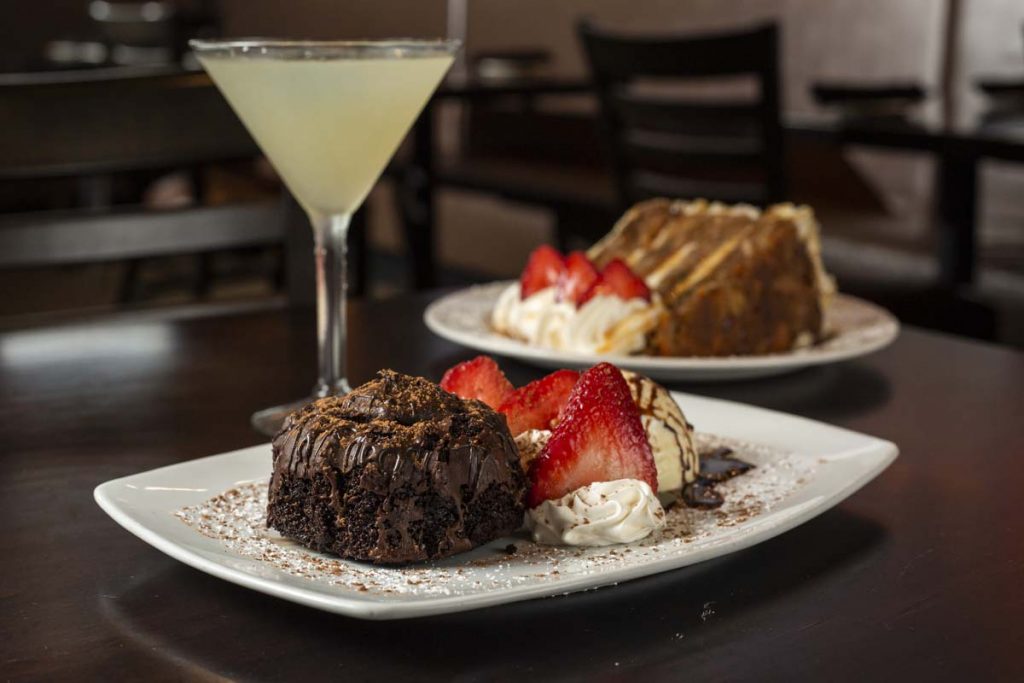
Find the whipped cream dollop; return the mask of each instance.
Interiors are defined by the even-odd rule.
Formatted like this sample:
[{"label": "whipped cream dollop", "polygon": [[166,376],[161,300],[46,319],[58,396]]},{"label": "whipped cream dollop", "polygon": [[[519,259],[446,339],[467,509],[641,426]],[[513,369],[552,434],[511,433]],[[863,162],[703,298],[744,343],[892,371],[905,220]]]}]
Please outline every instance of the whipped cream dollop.
[{"label": "whipped cream dollop", "polygon": [[526,522],[535,542],[550,545],[601,546],[638,541],[665,525],[665,511],[648,483],[633,479],[597,482],[581,487],[557,500],[547,500],[527,512]]},{"label": "whipped cream dollop", "polygon": [[625,354],[641,352],[647,347],[648,336],[664,313],[664,307],[656,293],[649,302],[642,298],[623,299],[613,295],[597,295],[578,308],[571,302],[557,300],[555,287],[545,288],[524,299],[520,295],[520,285],[515,283],[506,288],[499,297],[492,313],[492,325],[500,333],[523,340],[532,345],[553,349],[584,353]]}]

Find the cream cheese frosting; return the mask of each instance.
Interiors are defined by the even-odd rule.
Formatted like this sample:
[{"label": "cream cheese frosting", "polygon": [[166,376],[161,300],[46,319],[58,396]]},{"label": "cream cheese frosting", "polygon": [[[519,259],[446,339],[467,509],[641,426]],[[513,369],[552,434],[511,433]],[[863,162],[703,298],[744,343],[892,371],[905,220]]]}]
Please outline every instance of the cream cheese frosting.
[{"label": "cream cheese frosting", "polygon": [[628,354],[642,352],[647,346],[648,336],[664,313],[664,308],[656,294],[649,302],[642,298],[623,299],[613,295],[596,295],[578,308],[572,302],[558,301],[556,287],[545,288],[522,300],[520,294],[520,286],[516,283],[508,286],[500,295],[492,313],[492,325],[500,333],[523,340],[534,346],[581,353]]},{"label": "cream cheese frosting", "polygon": [[601,546],[638,541],[665,525],[665,511],[648,483],[633,479],[597,482],[581,487],[557,500],[547,500],[526,513],[526,522],[535,542],[550,545]]}]

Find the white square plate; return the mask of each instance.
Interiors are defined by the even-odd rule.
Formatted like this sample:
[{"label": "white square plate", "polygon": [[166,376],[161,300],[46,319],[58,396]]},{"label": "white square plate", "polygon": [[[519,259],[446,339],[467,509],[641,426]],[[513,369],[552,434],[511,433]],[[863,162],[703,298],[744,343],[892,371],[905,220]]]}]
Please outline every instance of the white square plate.
[{"label": "white square plate", "polygon": [[[262,499],[271,465],[270,444],[194,460],[106,482],[95,489],[95,501],[119,524],[152,546],[193,567],[239,585],[316,608],[360,618],[395,619],[454,612],[595,588],[682,567],[746,548],[780,534],[816,516],[845,499],[885,469],[896,457],[899,449],[890,442],[802,418],[730,402],[673,393],[689,420],[696,425],[704,446],[723,444],[735,447],[737,456],[757,464],[756,469],[721,486],[727,503],[717,511],[670,508],[668,528],[637,543],[599,548],[557,548],[534,545],[525,535],[497,540],[473,551],[439,562],[394,569],[347,561],[308,551],[268,530],[262,524]],[[187,525],[180,514],[185,507],[193,510]],[[514,553],[505,552],[510,543],[516,546]],[[217,496],[235,488],[234,495]],[[207,504],[216,496],[219,505]]]}]

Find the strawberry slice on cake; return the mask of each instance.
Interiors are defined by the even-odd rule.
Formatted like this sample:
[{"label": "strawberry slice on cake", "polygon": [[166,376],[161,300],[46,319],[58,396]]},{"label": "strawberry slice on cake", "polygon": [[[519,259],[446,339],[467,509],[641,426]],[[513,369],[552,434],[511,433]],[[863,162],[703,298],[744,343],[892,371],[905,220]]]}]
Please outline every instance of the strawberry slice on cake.
[{"label": "strawberry slice on cake", "polygon": [[520,297],[525,300],[539,291],[556,285],[565,272],[566,268],[566,260],[559,251],[547,245],[542,245],[531,252],[526,265],[520,276]]},{"label": "strawberry slice on cake", "polygon": [[658,325],[664,313],[662,301],[623,260],[613,259],[600,268],[584,252],[576,251],[564,256],[552,247],[542,246],[533,251],[518,283],[506,285],[495,302],[490,314],[490,322],[496,332],[525,342],[529,345],[568,351],[601,355],[642,353],[648,348],[651,333]]},{"label": "strawberry slice on cake", "polygon": [[515,390],[508,395],[497,410],[506,415],[510,432],[514,437],[529,430],[549,430],[554,426],[580,376],[579,372],[563,368]]},{"label": "strawberry slice on cake", "polygon": [[463,397],[492,401],[501,396],[499,403],[488,403],[504,414],[530,482],[526,524],[536,542],[560,545],[606,545],[636,541],[665,526],[665,513],[657,494],[661,482],[669,490],[679,490],[699,469],[699,460],[691,439],[692,430],[668,391],[647,378],[624,371],[604,362],[582,373],[562,369],[515,390],[490,358],[479,357],[450,369],[441,386]]},{"label": "strawberry slice on cake", "polygon": [[639,298],[651,302],[651,292],[644,280],[639,277],[621,259],[612,259],[601,271],[599,276],[582,296],[579,301],[580,307],[595,296],[600,295],[615,296],[624,300]]},{"label": "strawberry slice on cake", "polygon": [[480,400],[491,408],[497,410],[507,396],[513,392],[514,388],[494,360],[488,356],[481,355],[451,367],[444,375],[440,383],[441,388],[462,398]]},{"label": "strawberry slice on cake", "polygon": [[651,448],[627,383],[618,369],[609,363],[601,363],[582,374],[569,396],[561,419],[541,453],[530,465],[531,488],[527,500],[528,507],[535,507],[547,500],[558,499],[580,488],[594,483],[628,479],[645,482],[653,492],[657,493],[657,472]]},{"label": "strawberry slice on cake", "polygon": [[561,275],[557,283],[557,291],[556,300],[568,302],[579,305],[584,294],[598,282],[601,275],[585,253],[576,251],[569,254],[565,262],[565,270]]}]

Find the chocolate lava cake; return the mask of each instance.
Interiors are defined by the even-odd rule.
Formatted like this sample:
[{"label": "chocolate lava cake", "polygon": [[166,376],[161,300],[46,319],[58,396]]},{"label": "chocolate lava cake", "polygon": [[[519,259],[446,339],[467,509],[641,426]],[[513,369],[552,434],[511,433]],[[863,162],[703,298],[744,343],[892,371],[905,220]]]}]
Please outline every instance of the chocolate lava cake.
[{"label": "chocolate lava cake", "polygon": [[518,453],[503,417],[479,401],[461,399],[427,380],[384,370],[373,380],[344,396],[323,398],[290,416],[273,442],[273,471],[269,489],[268,526],[312,549],[381,564],[395,564],[447,557],[516,531],[523,521],[526,480],[518,461]]}]

